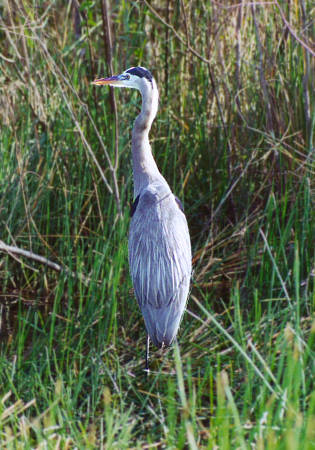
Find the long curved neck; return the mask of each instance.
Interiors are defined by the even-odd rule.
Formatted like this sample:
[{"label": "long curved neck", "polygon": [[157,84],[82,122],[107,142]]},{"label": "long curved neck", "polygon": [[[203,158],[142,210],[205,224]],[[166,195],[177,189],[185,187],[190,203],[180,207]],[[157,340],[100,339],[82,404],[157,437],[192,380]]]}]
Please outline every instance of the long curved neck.
[{"label": "long curved neck", "polygon": [[146,83],[141,90],[142,100],[142,109],[135,121],[132,133],[132,154],[133,164],[134,186],[134,196],[136,197],[142,189],[150,183],[157,179],[161,180],[163,178],[159,171],[152,154],[151,147],[149,141],[149,132],[153,121],[156,115],[158,107],[158,90],[155,82],[153,79],[152,83]]}]

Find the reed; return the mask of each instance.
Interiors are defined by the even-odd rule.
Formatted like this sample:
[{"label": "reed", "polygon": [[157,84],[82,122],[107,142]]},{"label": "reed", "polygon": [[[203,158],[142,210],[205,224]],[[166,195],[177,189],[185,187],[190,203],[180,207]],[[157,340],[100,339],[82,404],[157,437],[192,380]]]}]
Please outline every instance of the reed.
[{"label": "reed", "polygon": [[[315,449],[314,343],[315,339],[314,222],[314,21],[314,6],[310,0],[263,2],[145,1],[50,2],[6,0],[0,7],[0,149],[1,153],[0,176],[0,440],[2,448],[204,448]],[[192,239],[194,270],[191,294],[176,346],[163,352],[152,352],[152,370],[148,378],[144,371],[145,327],[133,294],[128,269],[127,241],[132,185],[130,157],[130,130],[140,102],[137,92],[97,90],[89,84],[95,77],[121,71],[133,65],[143,65],[152,70],[160,89],[160,109],[151,133],[152,148],[161,171],[184,204]]]}]

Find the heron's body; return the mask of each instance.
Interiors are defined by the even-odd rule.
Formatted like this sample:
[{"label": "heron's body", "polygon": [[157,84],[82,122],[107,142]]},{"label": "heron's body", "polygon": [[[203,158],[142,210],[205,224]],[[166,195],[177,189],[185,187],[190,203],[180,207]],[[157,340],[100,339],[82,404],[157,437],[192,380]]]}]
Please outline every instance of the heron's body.
[{"label": "heron's body", "polygon": [[156,114],[158,106],[158,92],[155,81],[150,72],[143,68],[138,67],[129,69],[119,76],[96,80],[94,84],[108,84],[120,87],[130,87],[139,89],[142,95],[142,107],[141,112],[135,121],[132,136],[132,149],[134,188],[134,204],[129,235],[129,259],[130,271],[137,300],[144,318],[147,331],[151,339],[156,346],[170,345],[176,336],[185,307],[188,295],[191,273],[191,250],[189,233],[186,219],[181,207],[179,200],[175,197],[166,181],[159,171],[152,154],[149,142],[149,131]]},{"label": "heron's body", "polygon": [[181,318],[185,308],[188,295],[191,269],[190,243],[188,229],[185,217],[167,183],[156,180],[144,187],[139,195],[139,200],[131,221],[129,239],[129,258],[130,270],[137,299],[144,318],[148,333],[154,344],[159,348],[163,344],[170,345],[177,333]]}]

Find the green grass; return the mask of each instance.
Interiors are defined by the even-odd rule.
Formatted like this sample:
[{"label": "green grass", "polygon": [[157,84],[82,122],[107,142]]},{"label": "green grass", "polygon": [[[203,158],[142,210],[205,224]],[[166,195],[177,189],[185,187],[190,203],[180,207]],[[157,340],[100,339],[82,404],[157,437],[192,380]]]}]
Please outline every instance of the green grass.
[{"label": "green grass", "polygon": [[[133,191],[130,158],[130,131],[140,103],[139,94],[125,90],[115,92],[119,120],[117,168],[115,150],[115,121],[107,89],[96,89],[89,84],[97,75],[108,75],[101,8],[101,2],[80,2],[80,32],[75,36],[74,11],[62,2],[23,1],[23,6],[9,2],[0,7],[0,155],[0,241],[39,254],[66,268],[62,273],[22,256],[0,252],[0,448],[119,448],[200,448],[315,449],[315,328],[314,101],[314,61],[308,51],[287,31],[276,6],[267,3],[255,8],[256,27],[252,7],[244,5],[238,30],[239,7],[223,8],[216,2],[162,2],[157,15],[151,2],[111,2],[111,16],[113,28],[113,66],[116,73],[138,63],[152,69],[160,89],[160,109],[150,135],[157,163],[176,194],[183,200],[192,238],[194,271],[188,307],[181,326],[177,344],[163,352],[151,349],[151,374],[144,373],[145,327],[132,290],[128,267],[129,206]],[[309,0],[298,2],[278,2],[294,31],[309,48],[314,40],[314,8]]]}]

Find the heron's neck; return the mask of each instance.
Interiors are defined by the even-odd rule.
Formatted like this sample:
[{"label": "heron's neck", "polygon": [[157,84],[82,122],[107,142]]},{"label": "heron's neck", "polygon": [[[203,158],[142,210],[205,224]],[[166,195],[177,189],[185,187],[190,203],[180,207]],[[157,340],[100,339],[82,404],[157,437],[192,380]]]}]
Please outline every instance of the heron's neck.
[{"label": "heron's neck", "polygon": [[142,109],[135,121],[132,133],[132,154],[133,164],[134,186],[134,196],[136,197],[142,189],[150,183],[158,179],[164,179],[160,173],[153,157],[149,140],[149,132],[153,121],[156,115],[158,107],[158,90],[155,82],[153,79],[152,86],[148,82],[141,91],[142,99]]}]

